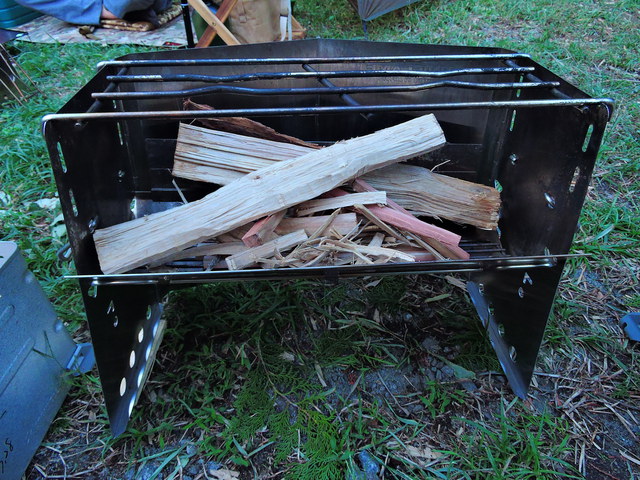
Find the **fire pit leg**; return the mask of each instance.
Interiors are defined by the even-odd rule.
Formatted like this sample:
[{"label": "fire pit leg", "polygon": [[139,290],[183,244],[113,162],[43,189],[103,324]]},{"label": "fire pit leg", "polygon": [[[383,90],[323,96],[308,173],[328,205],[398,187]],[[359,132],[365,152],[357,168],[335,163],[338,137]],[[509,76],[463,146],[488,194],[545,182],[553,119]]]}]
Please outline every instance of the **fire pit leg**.
[{"label": "fire pit leg", "polygon": [[82,280],[81,285],[88,317],[92,319],[89,324],[107,410],[113,435],[117,436],[124,432],[132,411],[152,367],[157,349],[161,341],[165,323],[161,319],[162,307],[156,286],[137,285],[109,286],[95,286],[88,280]]},{"label": "fire pit leg", "polygon": [[558,260],[556,264],[550,267],[525,270],[497,270],[473,275],[467,286],[468,292],[481,320],[487,331],[491,342],[514,393],[524,399],[527,395],[535,364],[564,264],[564,260]]}]

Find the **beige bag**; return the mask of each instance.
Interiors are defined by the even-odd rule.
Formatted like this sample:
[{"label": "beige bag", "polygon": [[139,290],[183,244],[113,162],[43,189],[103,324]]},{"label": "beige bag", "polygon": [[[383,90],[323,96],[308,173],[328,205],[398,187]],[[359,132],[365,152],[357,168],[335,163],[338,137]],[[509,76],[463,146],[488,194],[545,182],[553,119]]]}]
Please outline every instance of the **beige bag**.
[{"label": "beige bag", "polygon": [[290,0],[238,0],[229,17],[228,23],[229,29],[242,44],[280,41],[286,38],[291,39],[291,9]]}]

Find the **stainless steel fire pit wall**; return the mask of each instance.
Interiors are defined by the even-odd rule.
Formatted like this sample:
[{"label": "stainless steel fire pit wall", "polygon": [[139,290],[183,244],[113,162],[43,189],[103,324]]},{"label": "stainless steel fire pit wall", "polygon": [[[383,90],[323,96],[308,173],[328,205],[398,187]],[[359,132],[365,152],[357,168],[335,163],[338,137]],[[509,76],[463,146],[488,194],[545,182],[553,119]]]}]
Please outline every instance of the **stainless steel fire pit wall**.
[{"label": "stainless steel fire pit wall", "polygon": [[[90,327],[112,431],[116,436],[124,431],[160,339],[161,297],[179,285],[236,280],[346,277],[362,275],[460,273],[468,280],[469,292],[515,394],[525,397],[563,267],[571,244],[605,127],[614,107],[611,99],[594,99],[531,60],[529,56],[499,49],[326,40],[305,41],[137,54],[101,64],[98,74],[58,112],[44,117],[44,129]],[[179,122],[212,116],[247,116],[301,139],[327,143],[364,134],[432,111],[438,117],[449,143],[443,150],[413,162],[429,167],[448,159],[441,172],[501,188],[503,203],[499,235],[456,226],[472,256],[469,261],[439,261],[422,263],[290,269],[198,272],[189,270],[187,261],[177,273],[152,274],[140,268],[128,274],[102,275],[91,235],[96,229],[123,222],[181,201],[169,175]],[[198,199],[215,187],[180,180],[176,181],[189,200]],[[216,107],[215,111],[184,111],[182,105],[185,98]]]}]

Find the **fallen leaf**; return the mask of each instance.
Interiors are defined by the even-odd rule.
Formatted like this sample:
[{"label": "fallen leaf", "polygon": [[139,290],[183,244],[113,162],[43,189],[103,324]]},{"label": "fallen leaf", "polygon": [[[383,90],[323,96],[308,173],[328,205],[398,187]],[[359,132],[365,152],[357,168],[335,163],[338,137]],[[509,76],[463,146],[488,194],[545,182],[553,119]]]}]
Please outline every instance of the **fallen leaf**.
[{"label": "fallen leaf", "polygon": [[234,480],[239,477],[239,472],[234,471],[225,469],[214,470],[210,469],[208,473],[218,480]]},{"label": "fallen leaf", "polygon": [[434,452],[431,448],[427,446],[423,448],[420,448],[412,446],[407,446],[406,449],[407,454],[413,457],[419,458],[423,458],[429,460],[434,460],[439,458],[443,456],[440,452]]}]

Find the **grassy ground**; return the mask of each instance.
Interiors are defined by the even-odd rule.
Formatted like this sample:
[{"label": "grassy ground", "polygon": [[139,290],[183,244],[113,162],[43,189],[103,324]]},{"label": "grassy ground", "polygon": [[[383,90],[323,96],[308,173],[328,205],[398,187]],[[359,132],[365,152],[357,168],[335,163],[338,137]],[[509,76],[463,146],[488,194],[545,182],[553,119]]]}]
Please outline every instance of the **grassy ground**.
[{"label": "grassy ground", "polygon": [[[154,370],[126,433],[117,440],[110,439],[96,372],[78,380],[27,473],[27,478],[225,478],[225,470],[240,472],[241,478],[552,478],[640,479],[640,347],[626,340],[617,322],[625,312],[640,310],[639,146],[640,122],[640,14],[636,1],[520,1],[423,1],[369,23],[370,40],[498,46],[530,53],[534,59],[594,96],[613,96],[618,106],[605,138],[573,248],[592,256],[571,262],[566,270],[527,402],[514,399],[468,301],[454,282],[439,278],[392,278],[333,284],[295,282],[216,285],[173,293],[166,311],[170,326]],[[41,90],[22,105],[9,102],[1,112],[0,237],[18,242],[30,266],[77,338],[87,338],[77,286],[59,278],[73,267],[57,263],[54,252],[66,241],[55,200],[55,190],[39,129],[39,117],[55,110],[91,76],[95,62],[131,52],[129,47],[12,45],[13,53]],[[344,0],[295,0],[296,15],[314,37],[363,38],[360,21]],[[459,379],[472,372],[474,379]]]}]

